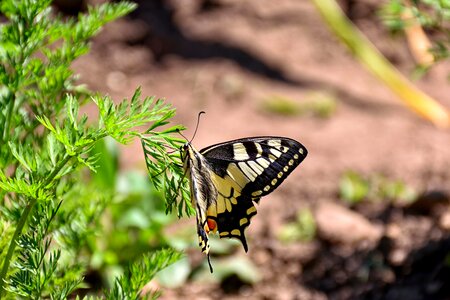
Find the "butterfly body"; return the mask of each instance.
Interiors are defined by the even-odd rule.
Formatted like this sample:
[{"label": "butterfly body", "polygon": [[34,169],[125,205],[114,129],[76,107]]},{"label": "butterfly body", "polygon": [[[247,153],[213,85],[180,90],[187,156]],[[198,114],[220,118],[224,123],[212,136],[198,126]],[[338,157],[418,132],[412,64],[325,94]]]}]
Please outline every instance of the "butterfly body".
[{"label": "butterfly body", "polygon": [[208,236],[209,232],[219,232],[220,238],[236,238],[240,240],[246,253],[248,249],[244,231],[250,224],[250,220],[257,213],[255,203],[258,203],[261,197],[267,195],[280,185],[283,181],[303,160],[307,154],[306,148],[297,141],[282,137],[252,137],[234,140],[213,145],[198,151],[189,143],[184,144],[182,151],[182,158],[186,174],[189,178],[192,204],[196,211],[197,229],[199,244],[203,252],[209,256],[209,243]]},{"label": "butterfly body", "polygon": [[200,153],[189,144],[185,144],[184,149],[185,156],[184,163],[184,167],[186,175],[189,178],[191,194],[191,202],[196,211],[197,225],[197,231],[199,238],[199,245],[202,249],[202,252],[209,253],[209,246],[207,234],[209,231],[209,227],[207,217],[207,212],[208,208],[216,204],[218,191],[211,178],[213,176],[205,159]]}]

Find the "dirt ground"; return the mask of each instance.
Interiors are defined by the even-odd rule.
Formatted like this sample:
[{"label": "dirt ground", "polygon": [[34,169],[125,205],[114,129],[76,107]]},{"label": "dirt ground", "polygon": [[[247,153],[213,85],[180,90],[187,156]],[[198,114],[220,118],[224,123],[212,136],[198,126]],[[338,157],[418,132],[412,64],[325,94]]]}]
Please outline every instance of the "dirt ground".
[{"label": "dirt ground", "polygon": [[[247,255],[259,268],[263,279],[252,287],[232,280],[220,285],[190,282],[179,289],[163,291],[163,299],[450,299],[450,205],[450,131],[437,129],[404,107],[390,91],[368,73],[331,34],[310,1],[289,0],[219,0],[213,1],[185,0],[157,1],[140,1],[139,9],[128,17],[109,25],[93,42],[93,52],[76,62],[75,68],[92,90],[107,93],[118,100],[132,95],[136,87],[141,86],[145,96],[165,97],[177,110],[175,122],[188,126],[185,136],[192,136],[199,110],[206,111],[193,144],[199,149],[214,143],[245,136],[266,135],[288,136],[302,142],[309,151],[308,157],[277,191],[261,200],[258,212],[247,232],[250,248]],[[359,205],[349,211],[338,197],[338,184],[342,173],[350,169],[367,175],[378,173],[403,181],[424,193],[419,202],[412,207],[381,202]],[[391,37],[373,12],[378,1],[366,0],[358,2],[348,10],[356,24],[400,71],[409,77],[415,65],[402,36]],[[339,214],[330,203],[344,208],[343,214],[350,213],[350,229],[325,234],[328,229],[319,227],[319,236],[311,243],[282,246],[274,236],[281,225],[293,219],[299,208],[310,207],[315,213],[330,216],[328,226],[339,228]],[[306,116],[282,116],[265,112],[261,108],[265,99],[278,96],[301,102],[314,92],[324,92],[337,98],[337,111],[328,119]],[[449,80],[450,65],[448,62],[438,64],[415,85],[450,108]],[[141,146],[137,143],[127,149],[122,161],[123,167],[144,167]],[[353,237],[360,228],[362,237],[369,235],[365,226],[376,233],[369,243]]]}]

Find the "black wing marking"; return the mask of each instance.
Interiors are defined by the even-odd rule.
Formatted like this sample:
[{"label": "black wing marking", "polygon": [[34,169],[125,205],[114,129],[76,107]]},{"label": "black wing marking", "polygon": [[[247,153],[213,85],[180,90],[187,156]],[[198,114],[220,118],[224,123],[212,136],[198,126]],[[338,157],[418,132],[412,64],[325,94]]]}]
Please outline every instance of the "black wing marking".
[{"label": "black wing marking", "polygon": [[[308,153],[306,148],[300,143],[289,138],[268,136],[270,137],[255,137],[239,139],[226,142],[210,146],[199,151],[206,159],[211,169],[218,175],[223,178],[230,173],[229,166],[233,162],[248,179],[248,183],[242,188],[242,194],[247,194],[255,197],[267,195],[279,186],[294,169],[304,160]],[[241,143],[247,154],[248,158],[237,160],[234,145]],[[277,147],[270,141],[280,141],[280,145]],[[273,154],[278,152],[281,154],[277,157]],[[254,174],[246,174],[246,171],[252,172]]]},{"label": "black wing marking", "polygon": [[252,198],[241,195],[236,198],[237,204],[232,205],[231,211],[226,210],[221,213],[217,213],[216,216],[208,216],[208,218],[214,220],[217,224],[218,229],[220,238],[235,238],[241,241],[246,253],[248,250],[248,248],[244,232],[246,228],[250,225],[250,221],[253,216],[256,215],[257,211]]}]

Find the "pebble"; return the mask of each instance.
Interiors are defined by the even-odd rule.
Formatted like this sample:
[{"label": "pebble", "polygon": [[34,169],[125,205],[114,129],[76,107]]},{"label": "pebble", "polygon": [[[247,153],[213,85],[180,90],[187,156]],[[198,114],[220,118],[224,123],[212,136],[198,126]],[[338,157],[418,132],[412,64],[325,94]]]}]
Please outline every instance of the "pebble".
[{"label": "pebble", "polygon": [[372,223],[362,215],[347,208],[341,205],[329,202],[321,202],[316,208],[314,213],[318,231],[320,237],[323,239],[333,243],[338,243],[352,245],[366,244],[368,243],[372,244],[378,242],[384,232],[382,226]]}]

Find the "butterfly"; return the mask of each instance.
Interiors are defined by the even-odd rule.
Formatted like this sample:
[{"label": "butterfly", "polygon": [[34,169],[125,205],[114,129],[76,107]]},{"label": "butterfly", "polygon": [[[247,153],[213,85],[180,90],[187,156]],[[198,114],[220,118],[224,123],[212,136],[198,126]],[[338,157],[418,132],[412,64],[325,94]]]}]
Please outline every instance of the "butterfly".
[{"label": "butterfly", "polygon": [[243,248],[247,253],[248,247],[244,231],[250,224],[251,219],[257,212],[255,205],[261,198],[276,189],[283,181],[307,156],[307,149],[300,143],[290,138],[271,136],[263,136],[238,139],[213,145],[198,151],[188,142],[181,147],[181,156],[185,173],[190,182],[191,202],[196,212],[197,230],[200,248],[207,256],[211,274],[213,271],[209,254],[210,248],[208,234],[218,232],[220,238],[235,238],[241,241]]}]

